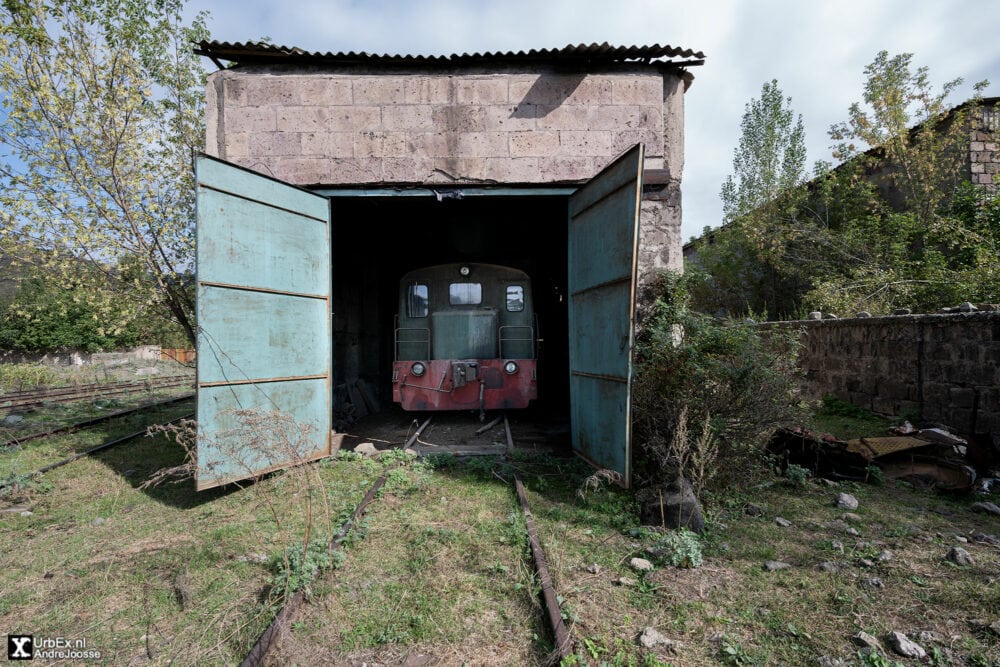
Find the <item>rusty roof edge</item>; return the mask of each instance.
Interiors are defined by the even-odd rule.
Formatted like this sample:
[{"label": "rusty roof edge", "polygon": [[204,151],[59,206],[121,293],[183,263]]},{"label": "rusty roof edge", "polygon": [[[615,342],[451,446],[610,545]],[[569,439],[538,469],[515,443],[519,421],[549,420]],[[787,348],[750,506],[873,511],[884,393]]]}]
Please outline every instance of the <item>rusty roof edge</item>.
[{"label": "rusty roof edge", "polygon": [[[624,63],[642,65],[683,67],[703,65],[705,56],[702,52],[668,45],[636,46],[612,46],[608,44],[568,45],[560,49],[533,49],[526,51],[491,52],[435,55],[372,54],[365,52],[310,52],[300,48],[256,42],[233,43],[204,40],[195,44],[194,52],[210,58],[218,65],[220,60],[236,63],[301,63],[359,65],[434,66],[479,64],[495,62],[521,63],[534,62],[553,62],[589,64]],[[693,59],[679,62],[664,59],[677,57]]]}]

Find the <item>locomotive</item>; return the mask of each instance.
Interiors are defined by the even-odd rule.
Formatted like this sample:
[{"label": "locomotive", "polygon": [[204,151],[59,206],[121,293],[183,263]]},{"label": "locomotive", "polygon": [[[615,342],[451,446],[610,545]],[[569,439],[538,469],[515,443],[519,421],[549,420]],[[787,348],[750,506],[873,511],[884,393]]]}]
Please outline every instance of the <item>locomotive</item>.
[{"label": "locomotive", "polygon": [[530,278],[523,271],[505,266],[479,263],[453,263],[418,269],[405,274],[400,281],[399,300],[394,336],[395,353],[392,375],[393,400],[409,411],[490,410],[524,408],[537,397],[537,322],[533,307]]}]

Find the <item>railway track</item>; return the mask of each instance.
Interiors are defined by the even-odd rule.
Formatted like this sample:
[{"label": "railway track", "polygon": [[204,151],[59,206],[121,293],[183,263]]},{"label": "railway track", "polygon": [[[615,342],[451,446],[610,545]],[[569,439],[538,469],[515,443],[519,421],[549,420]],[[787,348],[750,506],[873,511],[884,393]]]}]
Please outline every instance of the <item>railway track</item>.
[{"label": "railway track", "polygon": [[173,376],[137,381],[128,381],[109,383],[98,383],[24,391],[0,395],[0,410],[10,411],[21,408],[40,406],[47,403],[67,403],[94,398],[104,398],[185,386],[194,386],[194,376]]},{"label": "railway track", "polygon": [[161,401],[147,404],[133,408],[117,411],[58,427],[13,438],[0,444],[0,449],[19,446],[30,441],[91,427],[114,419],[176,403],[194,398],[195,394],[191,393]]},{"label": "railway track", "polygon": [[[555,661],[559,662],[571,655],[573,646],[571,638],[563,620],[556,591],[548,569],[547,559],[530,508],[524,486],[519,476],[515,473],[511,488],[518,501],[523,514],[535,571],[541,586],[541,600],[547,623],[552,634]],[[296,613],[305,601],[305,594],[300,591],[289,598],[257,641],[242,663],[240,667],[256,667],[265,664],[271,650],[277,646],[294,620]],[[384,484],[390,472],[390,467],[378,478],[329,544],[330,552],[338,550],[346,540],[351,529],[377,497],[378,491]],[[427,417],[406,442],[403,448],[410,447],[431,424],[433,417]],[[502,417],[508,451],[513,450],[514,444],[508,419],[505,413]],[[500,417],[478,431],[482,433],[500,422]]]}]

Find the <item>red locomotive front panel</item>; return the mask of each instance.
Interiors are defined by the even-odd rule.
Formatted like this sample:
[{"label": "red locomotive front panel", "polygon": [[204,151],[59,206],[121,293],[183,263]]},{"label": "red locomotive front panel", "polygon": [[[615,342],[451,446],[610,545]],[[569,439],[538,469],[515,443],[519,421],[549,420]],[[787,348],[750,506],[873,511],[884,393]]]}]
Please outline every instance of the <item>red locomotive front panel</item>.
[{"label": "red locomotive front panel", "polygon": [[393,367],[393,400],[409,411],[448,410],[494,410],[526,408],[537,396],[536,359],[519,360],[481,359],[477,360],[433,360],[425,362],[397,361]]}]

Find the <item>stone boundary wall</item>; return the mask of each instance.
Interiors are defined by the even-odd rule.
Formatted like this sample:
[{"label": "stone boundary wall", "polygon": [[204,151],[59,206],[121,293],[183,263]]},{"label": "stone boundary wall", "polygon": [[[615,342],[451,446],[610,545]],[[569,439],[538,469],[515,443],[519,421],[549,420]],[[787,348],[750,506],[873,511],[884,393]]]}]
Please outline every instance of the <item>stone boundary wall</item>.
[{"label": "stone boundary wall", "polygon": [[981,108],[978,128],[973,130],[970,143],[969,158],[970,177],[973,183],[988,187],[994,187],[1000,184],[1000,106],[993,105]]},{"label": "stone boundary wall", "polygon": [[148,345],[121,352],[90,353],[78,351],[72,351],[48,353],[35,353],[6,351],[0,350],[0,364],[38,363],[46,365],[61,366],[80,366],[92,364],[119,365],[134,361],[158,361],[161,357],[161,346]]},{"label": "stone boundary wall", "polygon": [[806,376],[806,391],[815,396],[829,394],[874,412],[890,415],[917,414],[930,421],[942,423],[961,433],[1000,433],[1000,312],[965,313],[786,322],[760,324],[761,328],[789,328],[802,330],[799,364]]}]

